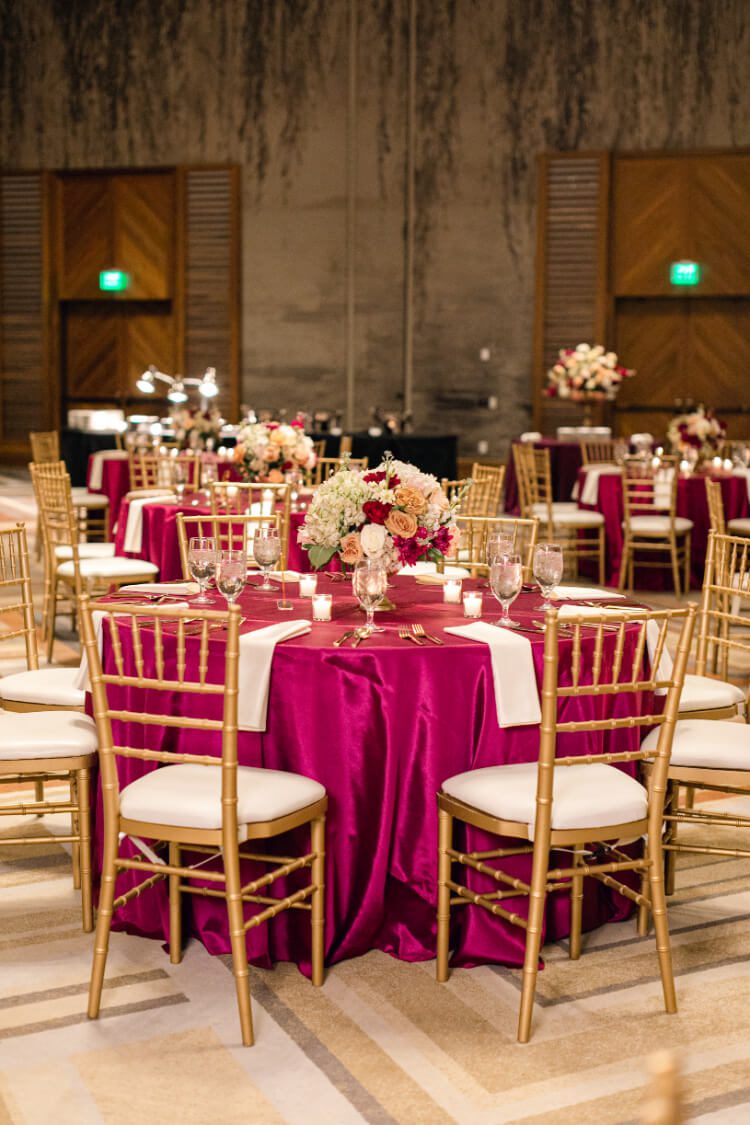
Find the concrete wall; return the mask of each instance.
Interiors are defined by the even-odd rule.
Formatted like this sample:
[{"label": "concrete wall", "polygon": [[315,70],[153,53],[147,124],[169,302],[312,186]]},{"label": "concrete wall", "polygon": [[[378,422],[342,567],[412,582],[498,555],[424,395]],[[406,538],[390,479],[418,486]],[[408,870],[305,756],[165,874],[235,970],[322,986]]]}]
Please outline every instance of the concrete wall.
[{"label": "concrete wall", "polygon": [[[3,0],[0,4],[0,163],[7,168],[73,168],[229,161],[243,165],[243,399],[258,405],[343,407],[346,400],[347,93],[349,88],[350,2],[356,4],[356,63],[355,422],[364,423],[371,404],[394,408],[402,386],[405,190],[409,0]],[[495,454],[504,449],[509,435],[527,425],[530,396],[537,153],[552,149],[673,149],[750,145],[750,4],[745,0],[417,0],[415,174],[414,408],[417,428],[437,432],[460,430],[465,454],[485,438]],[[458,391],[499,397],[498,411],[441,407],[435,396]]]}]

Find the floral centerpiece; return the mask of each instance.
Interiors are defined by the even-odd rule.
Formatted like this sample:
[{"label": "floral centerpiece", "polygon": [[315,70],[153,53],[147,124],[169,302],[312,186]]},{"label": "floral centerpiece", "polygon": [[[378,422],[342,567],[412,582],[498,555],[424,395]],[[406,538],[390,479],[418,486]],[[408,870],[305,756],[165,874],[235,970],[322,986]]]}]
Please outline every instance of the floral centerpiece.
[{"label": "floral centerpiece", "polygon": [[667,439],[673,451],[689,458],[700,460],[712,457],[718,452],[719,445],[726,435],[726,426],[712,412],[701,405],[694,411],[675,416],[670,422],[667,433]]},{"label": "floral centerpiece", "polygon": [[635,375],[635,370],[619,365],[617,353],[606,351],[602,345],[591,346],[582,342],[575,348],[560,349],[558,360],[547,373],[548,383],[544,394],[553,397],[579,399],[589,395],[600,395],[604,397],[614,397],[622,382]]},{"label": "floral centerpiece", "polygon": [[234,460],[244,478],[250,481],[261,481],[280,484],[285,478],[285,474],[292,471],[304,472],[313,468],[316,462],[316,456],[312,439],[304,433],[304,421],[302,415],[298,415],[290,424],[271,421],[249,423],[241,427],[237,435],[237,442],[233,454]]},{"label": "floral centerpiece", "polygon": [[308,553],[311,564],[316,570],[324,566],[336,555],[344,565],[353,565],[365,557],[382,559],[390,573],[420,561],[438,561],[449,553],[458,535],[454,515],[461,496],[449,501],[436,477],[421,472],[413,465],[394,460],[389,453],[375,470],[361,472],[344,466],[318,488],[298,534],[298,541]]},{"label": "floral centerpiece", "polygon": [[171,417],[177,442],[180,449],[189,449],[200,451],[213,448],[218,438],[224,422],[216,405],[208,405],[204,408],[195,406],[183,406],[172,410]]}]

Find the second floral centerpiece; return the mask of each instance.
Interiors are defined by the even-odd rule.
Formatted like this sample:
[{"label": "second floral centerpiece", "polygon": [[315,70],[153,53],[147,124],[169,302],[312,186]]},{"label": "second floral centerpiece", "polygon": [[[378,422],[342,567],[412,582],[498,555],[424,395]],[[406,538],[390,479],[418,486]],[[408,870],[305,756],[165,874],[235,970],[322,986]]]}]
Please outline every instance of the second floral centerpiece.
[{"label": "second floral centerpiece", "polygon": [[394,460],[389,453],[375,470],[363,472],[343,467],[318,488],[298,534],[299,542],[308,553],[311,565],[316,569],[324,568],[336,555],[344,565],[352,566],[365,558],[381,559],[390,573],[420,561],[438,561],[449,554],[457,536],[455,513],[460,497],[450,502],[435,477],[421,472],[413,465]]},{"label": "second floral centerpiece", "polygon": [[289,472],[306,472],[315,466],[316,456],[312,439],[304,433],[304,422],[300,416],[290,423],[260,422],[245,424],[238,432],[233,457],[243,477],[249,481],[259,481],[273,483],[282,483]]}]

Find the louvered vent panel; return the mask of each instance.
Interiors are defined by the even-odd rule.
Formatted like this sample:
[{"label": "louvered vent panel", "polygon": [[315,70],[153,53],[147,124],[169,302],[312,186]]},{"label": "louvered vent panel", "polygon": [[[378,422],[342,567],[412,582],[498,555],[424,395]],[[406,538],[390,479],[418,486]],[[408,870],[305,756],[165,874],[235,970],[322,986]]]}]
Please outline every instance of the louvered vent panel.
[{"label": "louvered vent panel", "polygon": [[186,173],[185,344],[185,372],[191,376],[200,376],[207,366],[215,367],[221,390],[218,400],[220,408],[228,418],[234,408],[231,383],[237,369],[234,361],[232,324],[235,295],[231,290],[235,280],[234,262],[236,233],[233,228],[235,182],[230,169],[188,169]]},{"label": "louvered vent panel", "polygon": [[599,275],[599,242],[603,234],[599,231],[600,195],[602,188],[601,161],[598,156],[587,158],[551,157],[546,165],[545,266],[545,282],[543,328],[543,362],[545,370],[554,362],[561,347],[573,346],[582,341],[597,343],[601,327],[597,322],[597,288],[606,282]]},{"label": "louvered vent panel", "polygon": [[47,413],[44,363],[42,283],[42,237],[43,215],[42,180],[39,174],[0,176],[0,440],[4,443],[26,442],[29,431],[46,428]]}]

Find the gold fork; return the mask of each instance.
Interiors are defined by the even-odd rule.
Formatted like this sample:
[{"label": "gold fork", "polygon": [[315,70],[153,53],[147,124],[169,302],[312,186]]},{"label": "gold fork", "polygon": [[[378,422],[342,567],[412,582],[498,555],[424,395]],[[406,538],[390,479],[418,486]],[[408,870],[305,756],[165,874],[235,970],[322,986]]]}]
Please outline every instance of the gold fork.
[{"label": "gold fork", "polygon": [[414,634],[410,632],[406,626],[399,627],[399,637],[402,639],[406,639],[419,646],[420,646],[426,642],[417,638]]},{"label": "gold fork", "polygon": [[425,639],[437,645],[443,645],[444,643],[442,639],[430,633],[427,633],[421,623],[414,623],[411,627],[413,633],[416,637]]}]

